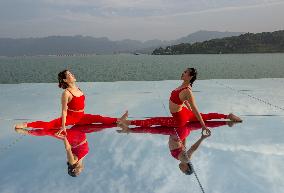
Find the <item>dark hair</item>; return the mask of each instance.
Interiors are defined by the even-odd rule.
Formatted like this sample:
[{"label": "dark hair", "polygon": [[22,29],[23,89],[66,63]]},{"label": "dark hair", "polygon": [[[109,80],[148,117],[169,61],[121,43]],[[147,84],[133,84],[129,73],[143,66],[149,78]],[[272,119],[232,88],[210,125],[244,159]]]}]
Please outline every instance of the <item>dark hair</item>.
[{"label": "dark hair", "polygon": [[77,164],[73,164],[72,166],[69,162],[67,162],[68,168],[68,174],[73,177],[77,177],[79,175],[73,170],[76,168]]},{"label": "dark hair", "polygon": [[191,175],[193,172],[193,165],[191,163],[187,163],[187,165],[189,169],[183,173],[187,174],[185,175]]},{"label": "dark hair", "polygon": [[[182,173],[184,173],[186,175],[192,175],[190,174],[194,173],[194,169],[192,164],[189,159],[188,163],[182,162],[179,164],[179,167]],[[187,167],[188,165],[188,169],[185,171],[184,172],[181,166],[182,165],[184,165],[185,163]]]},{"label": "dark hair", "polygon": [[190,85],[192,86],[194,81],[196,80],[197,76],[197,70],[194,68],[188,68],[190,75],[191,76],[192,76],[191,80],[190,81]]},{"label": "dark hair", "polygon": [[59,84],[58,82],[58,87],[61,88],[65,89],[68,88],[68,84],[63,80],[66,79],[66,72],[69,70],[66,69],[58,73],[58,80]]}]

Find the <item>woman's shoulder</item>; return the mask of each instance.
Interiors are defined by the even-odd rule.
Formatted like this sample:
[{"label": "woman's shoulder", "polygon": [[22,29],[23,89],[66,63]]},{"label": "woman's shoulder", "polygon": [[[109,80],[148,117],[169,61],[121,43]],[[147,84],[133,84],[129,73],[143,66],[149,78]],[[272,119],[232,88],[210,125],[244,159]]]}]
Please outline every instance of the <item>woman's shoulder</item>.
[{"label": "woman's shoulder", "polygon": [[67,88],[65,89],[64,89],[63,93],[62,91],[62,96],[68,97],[72,95],[72,94]]},{"label": "woman's shoulder", "polygon": [[191,87],[187,87],[182,91],[182,95],[185,97],[185,100],[189,100],[187,99],[192,98],[193,94],[192,93]]},{"label": "woman's shoulder", "polygon": [[187,89],[192,90],[192,88],[189,84],[186,88]]},{"label": "woman's shoulder", "polygon": [[192,91],[192,87],[190,86],[186,86],[188,87],[185,87],[181,90],[186,93],[191,93]]}]

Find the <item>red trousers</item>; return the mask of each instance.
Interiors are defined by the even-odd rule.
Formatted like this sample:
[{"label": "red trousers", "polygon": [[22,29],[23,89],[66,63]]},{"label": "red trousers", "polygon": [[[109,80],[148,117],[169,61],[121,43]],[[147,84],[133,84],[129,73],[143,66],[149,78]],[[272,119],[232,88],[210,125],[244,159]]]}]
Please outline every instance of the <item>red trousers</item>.
[{"label": "red trousers", "polygon": [[[113,124],[117,122],[117,118],[105,117],[104,117],[100,115],[84,114],[84,112],[79,112],[67,111],[66,121],[65,126],[77,124],[79,125],[96,123],[111,124]],[[48,122],[41,121],[29,122],[26,127],[33,128],[52,129],[58,128],[62,127],[62,118],[60,117],[61,118],[57,118]]]},{"label": "red trousers", "polygon": [[[195,116],[192,111],[185,107],[183,107],[181,111],[174,113],[172,113],[172,117],[156,117],[143,120],[133,120],[131,121],[131,125],[142,126],[144,127],[156,125],[171,127],[181,127],[185,125],[188,121],[191,122],[195,122],[199,120],[195,117]],[[205,121],[215,119],[226,119],[228,115],[216,113],[212,113],[204,114],[200,113],[203,120]]]},{"label": "red trousers", "polygon": [[[192,123],[187,123],[185,126],[177,128],[172,127],[160,126],[152,127],[148,126],[144,127],[139,127],[131,128],[131,133],[143,133],[158,134],[175,136],[178,134],[180,139],[183,140],[189,135],[191,131],[198,130],[202,128],[201,124],[198,122],[190,122]],[[213,128],[220,127],[228,124],[227,123],[226,121],[205,121],[205,125],[209,128]]]}]

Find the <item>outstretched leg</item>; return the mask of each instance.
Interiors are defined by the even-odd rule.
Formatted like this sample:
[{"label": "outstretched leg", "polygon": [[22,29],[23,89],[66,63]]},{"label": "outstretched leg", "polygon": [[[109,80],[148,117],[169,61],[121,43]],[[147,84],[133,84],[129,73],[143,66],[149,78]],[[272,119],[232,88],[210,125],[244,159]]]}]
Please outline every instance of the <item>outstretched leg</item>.
[{"label": "outstretched leg", "polygon": [[[204,121],[206,121],[214,119],[230,119],[231,121],[238,122],[242,122],[242,120],[238,117],[235,115],[231,113],[229,115],[218,113],[211,113],[203,114],[205,113],[200,113],[201,116]],[[190,111],[189,121],[196,122],[194,121],[198,121],[198,120],[194,114],[194,113]]]},{"label": "outstretched leg", "polygon": [[61,122],[61,118],[58,118],[48,122],[44,121],[25,122],[16,124],[15,126],[15,130],[19,129],[30,128],[34,128],[49,129],[58,128],[60,127],[62,123]]},{"label": "outstretched leg", "polygon": [[[43,121],[39,121],[31,122],[27,123],[27,127],[30,128],[34,128],[51,129],[60,128],[62,125],[62,119],[61,117],[56,119],[55,119],[48,122]],[[67,118],[66,125],[70,124],[69,123],[68,119]]]},{"label": "outstretched leg", "polygon": [[[214,119],[227,119],[228,117],[228,115],[217,113],[211,113],[203,114],[205,113],[200,113],[201,116],[204,121],[206,121]],[[194,121],[198,121],[198,120],[195,115],[191,112],[190,114],[189,121],[196,122]]]},{"label": "outstretched leg", "polygon": [[[37,121],[25,123],[22,123],[15,125],[15,129],[18,128],[34,128],[49,129],[53,129],[60,128],[62,125],[62,118],[60,117],[58,118],[57,118],[47,122],[48,121]],[[74,124],[80,120],[83,115],[83,113],[73,112],[68,112],[67,116],[66,117],[66,121],[65,126]]]},{"label": "outstretched leg", "polygon": [[[155,117],[143,120],[125,120],[121,122],[126,126],[132,125],[137,126],[144,127],[148,127],[156,125],[170,127],[180,127],[184,126],[187,122],[194,122],[199,121],[196,117],[193,112],[184,107],[181,111],[174,113],[172,113],[173,117]],[[211,113],[205,114],[201,113],[202,118],[205,122],[206,121],[214,119],[229,119],[232,121],[239,122],[243,121],[240,118],[235,115],[231,114],[227,115],[218,113]]]},{"label": "outstretched leg", "polygon": [[132,125],[144,127],[147,127],[155,125],[170,127],[176,126],[177,122],[173,117],[155,117],[151,118],[143,120],[127,120],[126,123],[128,125]]},{"label": "outstretched leg", "polygon": [[84,114],[80,120],[75,124],[89,124],[96,123],[109,124],[107,125],[114,124],[119,124],[127,118],[128,114],[127,110],[126,113],[121,116],[123,117],[119,118],[115,118],[109,117],[98,115],[88,114]]},{"label": "outstretched leg", "polygon": [[237,116],[231,113],[230,113],[227,118],[234,122],[242,122],[242,119],[241,119]]}]

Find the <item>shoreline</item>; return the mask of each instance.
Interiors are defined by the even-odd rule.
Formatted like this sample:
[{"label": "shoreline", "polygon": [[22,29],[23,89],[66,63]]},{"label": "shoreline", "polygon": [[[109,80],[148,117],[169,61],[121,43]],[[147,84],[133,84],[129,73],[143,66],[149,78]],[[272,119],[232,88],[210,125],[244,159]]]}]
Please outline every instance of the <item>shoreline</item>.
[{"label": "shoreline", "polygon": [[[136,83],[148,82],[146,83],[153,82],[168,82],[166,81],[174,82],[178,82],[182,80],[172,80],[168,79],[170,80],[140,80],[118,81],[99,81],[91,82],[87,81],[85,82],[81,82],[79,81],[75,83],[82,84],[100,83],[127,83],[125,82],[133,83],[138,82]],[[212,79],[197,79],[195,83],[195,84],[199,82],[199,81],[203,81],[220,80],[225,80],[234,81],[240,80],[245,81],[262,80],[284,80],[284,76],[283,78],[256,78],[252,79],[248,78],[230,79],[224,79],[220,78]],[[0,85],[12,85],[29,84],[59,84],[56,82],[22,82],[20,83],[0,83]]]}]

